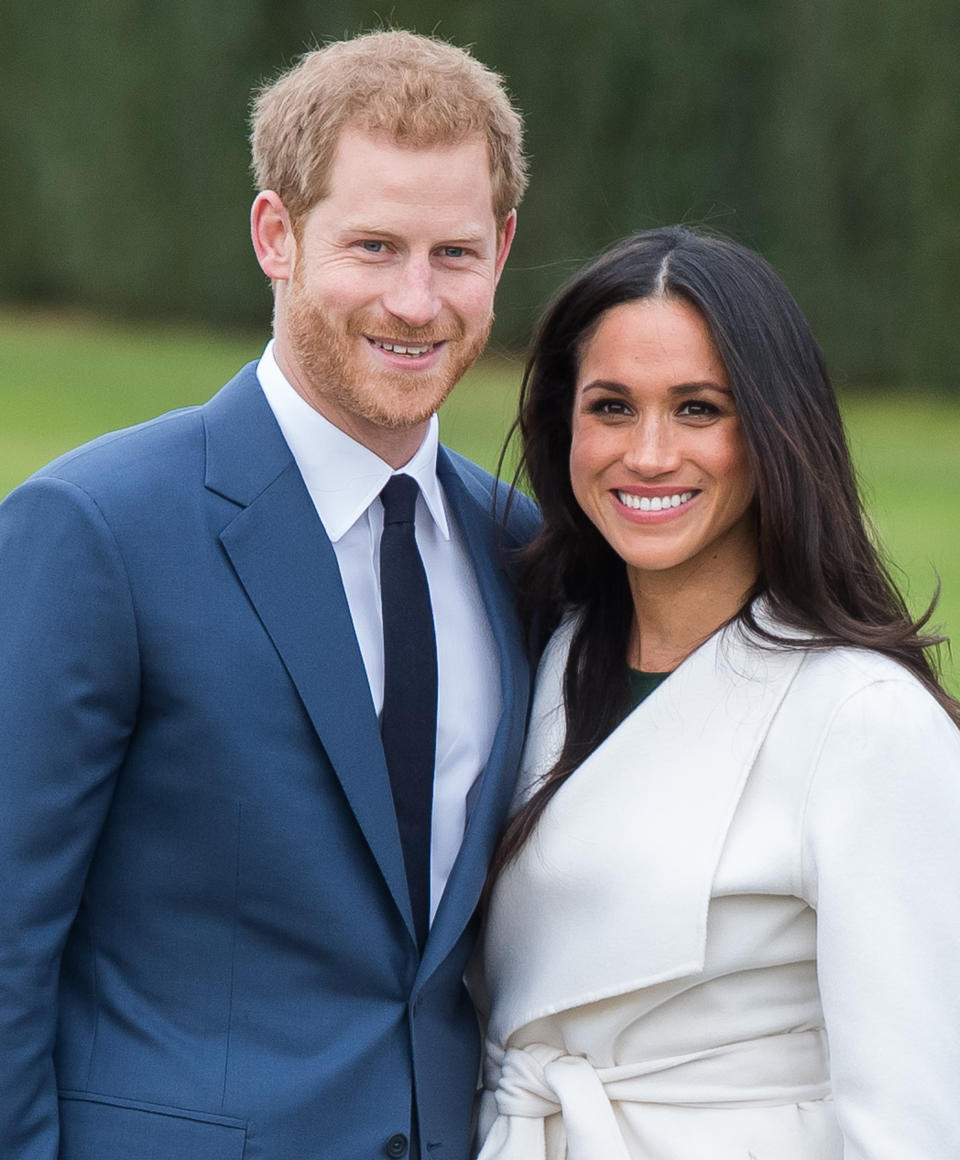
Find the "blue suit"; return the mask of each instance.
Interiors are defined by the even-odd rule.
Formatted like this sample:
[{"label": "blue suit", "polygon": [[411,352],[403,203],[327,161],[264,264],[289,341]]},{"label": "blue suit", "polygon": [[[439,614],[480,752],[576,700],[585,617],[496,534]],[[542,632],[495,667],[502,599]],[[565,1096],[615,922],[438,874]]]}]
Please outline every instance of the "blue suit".
[{"label": "blue suit", "polygon": [[[333,551],[250,365],[209,402],[97,440],[44,468],[0,504],[0,1158],[8,1160],[361,1160],[404,1155],[414,1074],[424,1158],[465,1160],[479,1057],[476,1020],[461,981],[487,864],[509,801],[528,708],[529,668],[492,514],[493,482],[482,470],[441,448],[437,473],[468,547],[500,654],[503,712],[486,768],[472,793],[463,845],[420,959],[378,725]],[[536,521],[527,502],[512,510],[506,547],[529,538]]]}]

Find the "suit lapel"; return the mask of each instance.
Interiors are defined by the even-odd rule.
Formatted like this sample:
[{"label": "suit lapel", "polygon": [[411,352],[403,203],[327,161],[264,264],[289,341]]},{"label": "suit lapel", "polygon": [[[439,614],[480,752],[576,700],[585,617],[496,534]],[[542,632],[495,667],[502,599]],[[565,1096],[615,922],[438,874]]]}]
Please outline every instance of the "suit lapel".
[{"label": "suit lapel", "polygon": [[283,663],[313,725],[386,882],[412,934],[413,927],[398,834],[376,715],[333,548],[324,532],[298,470],[261,391],[251,363],[204,408],[207,451],[207,487],[242,507],[220,533],[221,544]]},{"label": "suit lapel", "polygon": [[438,473],[451,510],[466,543],[500,659],[500,692],[503,706],[488,760],[470,799],[463,842],[433,923],[419,977],[422,981],[441,962],[461,934],[476,907],[485,879],[488,864],[513,792],[514,776],[522,747],[530,690],[530,674],[522,631],[510,582],[502,568],[498,524],[493,520],[489,499],[474,494],[443,447],[438,453]]}]

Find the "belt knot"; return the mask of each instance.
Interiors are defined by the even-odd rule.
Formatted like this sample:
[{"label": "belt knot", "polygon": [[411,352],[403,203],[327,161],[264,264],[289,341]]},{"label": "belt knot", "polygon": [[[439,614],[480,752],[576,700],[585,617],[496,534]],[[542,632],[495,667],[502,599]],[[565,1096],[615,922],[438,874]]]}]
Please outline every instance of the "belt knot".
[{"label": "belt knot", "polygon": [[522,1048],[508,1048],[503,1051],[489,1044],[489,1061],[499,1073],[494,1094],[498,1119],[482,1150],[480,1160],[523,1160],[543,1154],[544,1119],[562,1111],[568,1157],[572,1160],[585,1160],[602,1155],[605,1160],[630,1160],[602,1079],[586,1057],[567,1054],[545,1044],[532,1044]]}]

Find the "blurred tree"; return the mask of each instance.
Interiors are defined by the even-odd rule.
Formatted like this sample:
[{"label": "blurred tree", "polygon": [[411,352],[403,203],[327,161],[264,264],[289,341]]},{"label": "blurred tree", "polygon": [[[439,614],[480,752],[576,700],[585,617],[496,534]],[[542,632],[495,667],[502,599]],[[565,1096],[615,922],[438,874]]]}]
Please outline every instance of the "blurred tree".
[{"label": "blurred tree", "polygon": [[448,37],[503,73],[527,120],[533,179],[498,304],[497,343],[520,345],[544,300],[582,260],[627,231],[671,221],[703,222],[765,251],[795,289],[842,380],[960,387],[960,328],[954,324],[960,193],[960,7],[955,0],[725,0],[677,0],[670,4],[615,0],[513,4],[511,0],[397,0],[384,10],[353,0],[165,0],[92,0],[51,10],[33,0],[6,0],[0,18],[0,154],[5,160],[8,196],[0,201],[0,297],[78,303],[133,314],[163,314],[240,324],[267,322],[270,296],[249,249],[246,221],[251,194],[246,144],[249,91],[317,42],[387,23]]}]

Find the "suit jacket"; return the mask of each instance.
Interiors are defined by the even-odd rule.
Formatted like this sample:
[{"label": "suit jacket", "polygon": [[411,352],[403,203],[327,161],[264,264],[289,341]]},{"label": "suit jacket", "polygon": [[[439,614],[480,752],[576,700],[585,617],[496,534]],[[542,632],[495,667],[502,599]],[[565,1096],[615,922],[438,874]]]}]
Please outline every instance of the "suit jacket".
[{"label": "suit jacket", "polygon": [[[4,1160],[292,1160],[403,1155],[414,1078],[424,1154],[436,1160],[463,1160],[479,1059],[475,1016],[461,981],[487,862],[512,790],[528,706],[529,667],[492,514],[494,487],[487,473],[441,448],[438,475],[469,550],[499,651],[503,712],[487,765],[472,796],[464,840],[422,957],[418,955],[379,729],[334,554],[250,364],[207,404],[104,437],[53,462],[0,505],[0,1154]],[[532,506],[521,502],[506,529],[507,549],[531,533]]]},{"label": "suit jacket", "polygon": [[[762,648],[734,627],[717,634],[682,664],[570,777],[545,809],[534,835],[493,889],[484,957],[491,1007],[482,1160],[630,1160],[684,1160],[703,1155],[726,1160],[953,1160],[960,1152],[960,732],[915,677],[885,657],[859,649]],[[563,739],[562,681],[570,624],[558,632],[541,665],[520,794],[553,764]]]}]

